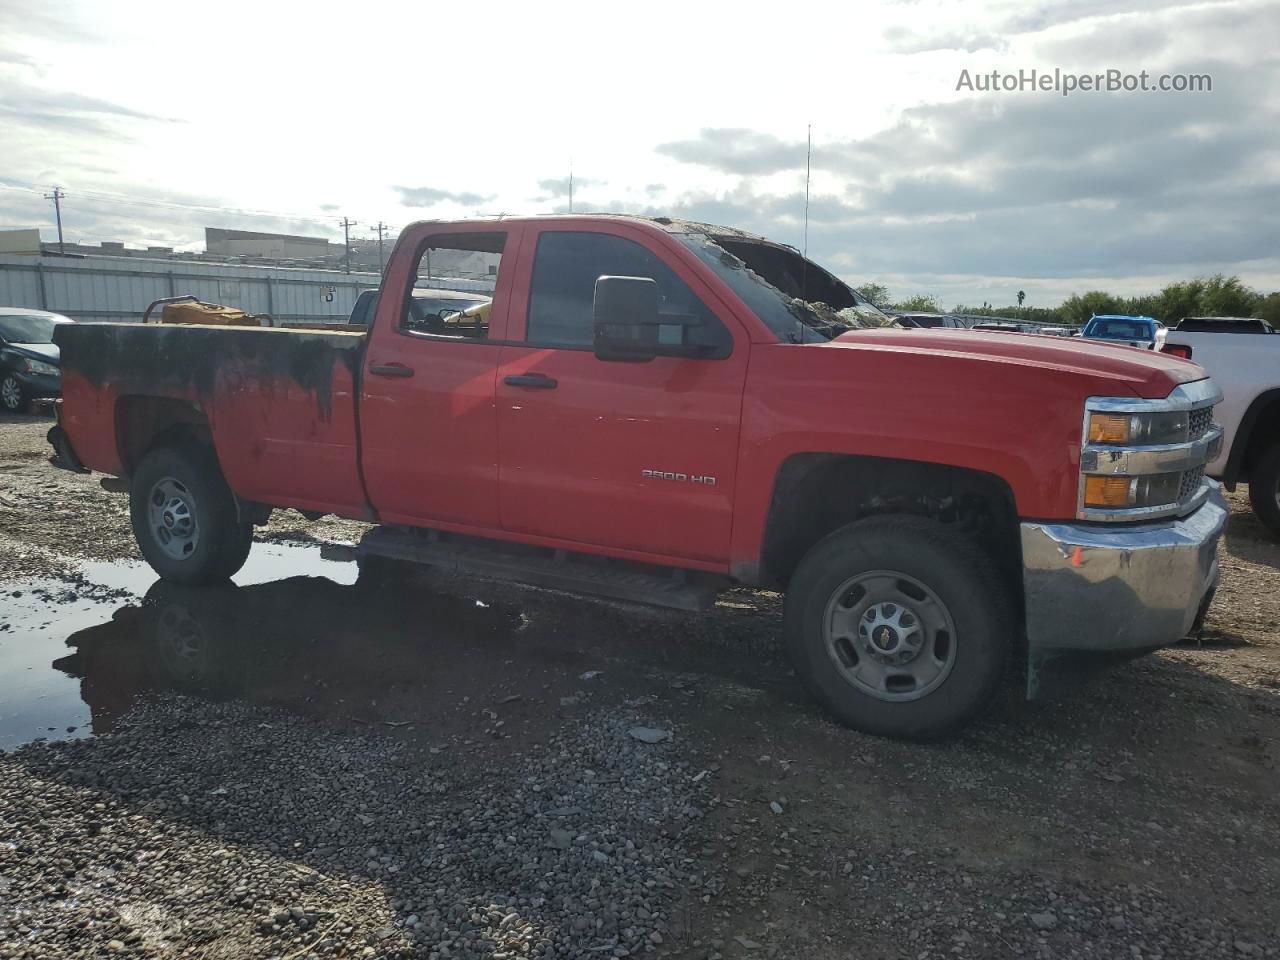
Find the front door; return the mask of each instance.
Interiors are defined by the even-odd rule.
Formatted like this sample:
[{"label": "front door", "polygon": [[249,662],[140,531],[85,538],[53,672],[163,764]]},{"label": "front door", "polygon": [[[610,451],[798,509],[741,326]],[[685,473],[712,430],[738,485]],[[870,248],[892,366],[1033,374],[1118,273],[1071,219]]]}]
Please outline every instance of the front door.
[{"label": "front door", "polygon": [[[425,224],[416,235],[400,239],[415,252],[411,257],[395,258],[383,285],[365,358],[360,416],[363,474],[370,499],[382,522],[451,528],[494,530],[499,526],[497,482],[497,421],[495,407],[495,377],[519,230],[453,226],[433,233]],[[442,274],[495,278],[494,295],[453,288]]]},{"label": "front door", "polygon": [[[640,559],[688,559],[714,565],[727,562],[747,341],[737,323],[701,283],[695,268],[633,226],[582,222],[574,227],[557,225],[529,233],[525,240],[518,286],[528,294],[511,300],[509,343],[502,350],[497,380],[501,520],[507,531],[632,552]],[[663,356],[641,363],[601,361],[593,354],[592,304],[595,280],[603,275],[652,277],[658,283],[662,313],[696,315],[702,320],[695,337],[714,348],[707,359]]]}]

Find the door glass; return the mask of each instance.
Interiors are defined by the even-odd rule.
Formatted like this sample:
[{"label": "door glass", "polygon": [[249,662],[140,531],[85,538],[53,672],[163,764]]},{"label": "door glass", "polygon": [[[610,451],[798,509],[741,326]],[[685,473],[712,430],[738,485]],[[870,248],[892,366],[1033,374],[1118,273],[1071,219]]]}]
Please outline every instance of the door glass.
[{"label": "door glass", "polygon": [[716,317],[672,270],[642,245],[624,238],[603,233],[552,231],[540,234],[534,262],[528,311],[526,341],[537,346],[576,348],[591,348],[593,341],[592,309],[595,283],[600,276],[648,277],[658,284],[660,314],[694,316],[701,322],[686,333],[678,324],[663,324],[658,331],[659,344],[680,344],[684,335],[686,343],[728,350],[732,339]]},{"label": "door glass", "polygon": [[507,234],[499,232],[483,232],[473,234],[450,234],[430,239],[420,258],[414,286],[400,317],[399,332],[410,335],[463,340],[488,340],[493,293]]}]

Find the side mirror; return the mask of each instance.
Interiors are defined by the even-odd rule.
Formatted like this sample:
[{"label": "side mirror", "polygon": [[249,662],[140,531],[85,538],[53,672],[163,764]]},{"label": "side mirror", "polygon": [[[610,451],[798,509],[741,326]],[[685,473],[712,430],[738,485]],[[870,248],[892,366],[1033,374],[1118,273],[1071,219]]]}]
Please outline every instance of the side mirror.
[{"label": "side mirror", "polygon": [[601,276],[595,281],[593,303],[594,352],[597,358],[605,361],[644,362],[657,357],[658,335],[658,292],[656,280],[641,277]]},{"label": "side mirror", "polygon": [[[700,318],[690,315],[660,314],[657,282],[645,277],[600,276],[595,283],[593,305],[594,351],[597,358],[605,361],[644,362],[659,356],[702,356],[706,348],[687,344],[687,331],[702,324]],[[670,342],[663,329],[668,333],[678,336],[678,342]]]}]

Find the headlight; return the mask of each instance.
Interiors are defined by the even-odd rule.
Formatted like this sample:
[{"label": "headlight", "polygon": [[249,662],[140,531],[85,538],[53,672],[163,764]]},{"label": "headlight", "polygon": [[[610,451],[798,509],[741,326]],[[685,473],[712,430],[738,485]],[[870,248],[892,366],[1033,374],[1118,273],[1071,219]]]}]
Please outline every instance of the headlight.
[{"label": "headlight", "polygon": [[1089,475],[1085,477],[1084,496],[1084,506],[1089,507],[1111,509],[1127,509],[1156,507],[1177,502],[1182,481],[1182,472],[1174,472],[1138,477]]},{"label": "headlight", "polygon": [[1092,412],[1089,417],[1087,442],[1092,444],[1145,446],[1182,443],[1187,440],[1191,414],[1187,411],[1175,412],[1119,413]]},{"label": "headlight", "polygon": [[1221,454],[1222,428],[1213,423],[1213,408],[1222,395],[1210,379],[1179,385],[1164,399],[1093,397],[1086,402],[1080,460],[1078,519],[1096,521],[1128,521],[1176,515],[1194,509],[1209,493],[1204,478],[1204,468]]},{"label": "headlight", "polygon": [[25,370],[30,373],[39,375],[52,376],[56,376],[60,374],[60,369],[55,365],[36,360],[25,359]]}]

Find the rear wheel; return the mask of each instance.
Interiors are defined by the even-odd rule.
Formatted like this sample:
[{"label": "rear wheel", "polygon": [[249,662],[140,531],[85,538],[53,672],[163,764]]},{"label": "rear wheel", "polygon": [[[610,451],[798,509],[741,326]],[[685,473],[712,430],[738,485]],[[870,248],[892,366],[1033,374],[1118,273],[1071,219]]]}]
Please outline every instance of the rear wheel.
[{"label": "rear wheel", "polygon": [[210,449],[196,444],[157,448],[146,455],[131,478],[130,501],[132,526],[141,552],[153,569],[166,580],[187,584],[207,584],[226,580],[242,567],[252,544],[252,524],[239,521],[235,500]]},{"label": "rear wheel", "polygon": [[10,413],[22,413],[28,408],[29,400],[26,391],[14,375],[10,374],[0,379],[0,407]]},{"label": "rear wheel", "polygon": [[849,525],[820,542],[804,558],[791,581],[786,600],[786,636],[793,665],[812,694],[844,724],[870,733],[911,738],[933,738],[954,732],[992,701],[1005,670],[1014,630],[1009,592],[988,556],[980,547],[935,521],[914,517],[875,517]]},{"label": "rear wheel", "polygon": [[1249,481],[1249,493],[1251,505],[1255,514],[1276,538],[1280,538],[1280,441],[1265,450],[1250,470]]}]

